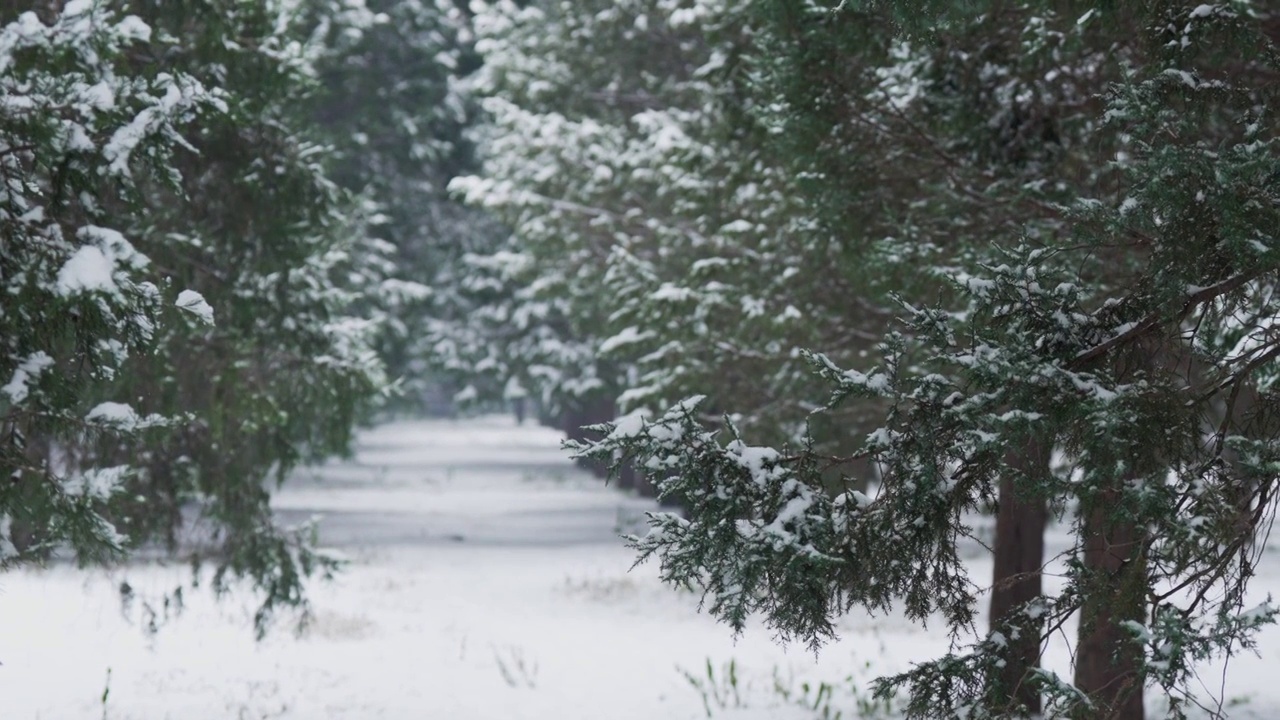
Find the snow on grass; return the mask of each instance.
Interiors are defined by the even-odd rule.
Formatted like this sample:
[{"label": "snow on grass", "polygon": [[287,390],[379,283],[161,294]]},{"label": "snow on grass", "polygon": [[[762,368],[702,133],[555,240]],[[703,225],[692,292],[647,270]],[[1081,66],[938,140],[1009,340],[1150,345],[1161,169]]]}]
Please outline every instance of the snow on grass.
[{"label": "snow on grass", "polygon": [[[764,628],[752,625],[736,643],[726,628],[697,613],[698,596],[661,586],[654,564],[627,571],[635,558],[616,537],[653,504],[609,490],[565,460],[557,434],[499,419],[401,422],[366,432],[354,460],[298,473],[279,493],[277,506],[282,523],[322,514],[321,541],[348,555],[353,563],[333,582],[313,585],[314,623],[300,636],[284,626],[257,644],[251,634],[252,596],[239,592],[217,604],[205,590],[187,592],[185,613],[150,638],[140,629],[141,599],[124,613],[116,592],[126,578],[140,598],[155,597],[189,579],[182,565],[135,565],[112,574],[86,573],[64,566],[0,575],[0,719],[108,718],[115,720],[197,720],[247,717],[310,720],[428,719],[489,720],[694,720],[707,714],[738,720],[806,720],[816,716],[777,694],[775,682],[799,696],[803,683],[840,682],[851,675],[860,683],[946,651],[948,637],[893,616],[850,615],[839,622],[842,638],[815,657],[802,646],[779,648]],[[1235,659],[1226,697],[1249,697],[1230,717],[1280,717],[1280,693],[1271,689],[1271,670],[1280,660],[1280,635],[1269,629],[1262,639],[1262,658]],[[1050,668],[1069,677],[1067,646],[1057,642],[1046,656]],[[1261,597],[1277,587],[1280,570],[1273,561],[1257,579]],[[851,694],[837,689],[835,708],[854,718]],[[977,577],[988,577],[991,565],[974,548],[972,564]],[[732,662],[737,689],[726,680]]]}]

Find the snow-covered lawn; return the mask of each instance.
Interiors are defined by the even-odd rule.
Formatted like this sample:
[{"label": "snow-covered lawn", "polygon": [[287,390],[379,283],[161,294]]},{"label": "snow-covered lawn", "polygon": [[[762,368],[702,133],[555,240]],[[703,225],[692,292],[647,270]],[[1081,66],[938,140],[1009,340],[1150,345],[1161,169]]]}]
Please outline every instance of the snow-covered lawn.
[{"label": "snow-covered lawn", "polygon": [[[559,449],[558,435],[494,416],[475,420],[400,422],[364,433],[356,460],[298,474],[277,496],[284,523],[323,514],[322,541],[347,553],[353,562],[335,581],[312,586],[315,621],[300,637],[284,622],[262,643],[252,640],[252,596],[242,593],[216,603],[206,591],[187,592],[185,612],[151,637],[138,628],[139,605],[124,613],[116,589],[125,578],[141,593],[158,594],[189,579],[185,566],[140,565],[108,574],[61,567],[0,575],[0,720],[295,718],[299,719],[604,720],[702,718],[708,701],[718,717],[752,720],[816,717],[775,690],[776,683],[798,696],[806,683],[841,683],[833,707],[851,718],[856,707],[843,678],[867,679],[945,651],[950,640],[941,632],[914,627],[900,618],[853,616],[842,621],[842,638],[815,656],[804,647],[779,648],[764,628],[753,628],[735,642],[727,629],[697,611],[698,597],[662,587],[652,565],[629,570],[633,558],[616,537],[653,504],[617,493],[575,469]],[[1280,718],[1280,631],[1264,634],[1260,657],[1235,658],[1225,696],[1246,700],[1229,711],[1231,717]],[[1274,552],[1255,586],[1260,597],[1280,589],[1280,565]],[[1049,665],[1067,673],[1069,649],[1061,642],[1049,652]],[[975,577],[988,578],[990,565],[974,548]],[[1220,671],[1211,667],[1203,674],[1210,689],[1219,695]],[[725,678],[731,662],[737,679],[737,694]]]}]

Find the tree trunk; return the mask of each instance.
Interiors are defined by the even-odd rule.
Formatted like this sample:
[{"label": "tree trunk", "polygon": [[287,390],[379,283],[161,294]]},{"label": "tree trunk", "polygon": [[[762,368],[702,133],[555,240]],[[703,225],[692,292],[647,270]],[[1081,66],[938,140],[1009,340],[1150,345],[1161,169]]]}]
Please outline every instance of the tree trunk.
[{"label": "tree trunk", "polygon": [[1119,492],[1110,492],[1086,511],[1083,529],[1083,558],[1086,575],[1083,587],[1083,602],[1076,657],[1075,686],[1090,697],[1095,710],[1088,716],[1100,720],[1143,720],[1144,714],[1141,646],[1120,623],[1131,620],[1141,622],[1145,619],[1146,573],[1141,555],[1142,531],[1130,521],[1114,517],[1120,505]]},{"label": "tree trunk", "polygon": [[1049,472],[1049,448],[1032,440],[1020,455],[1008,458],[1009,471],[1000,480],[994,555],[993,589],[990,603],[989,624],[992,631],[998,630],[1003,622],[1011,628],[1004,631],[1008,642],[1008,654],[998,680],[996,701],[1002,706],[1021,707],[1026,714],[1039,714],[1042,700],[1034,685],[1028,682],[1030,672],[1039,667],[1041,634],[1036,624],[1009,617],[1012,611],[1042,595],[1042,569],[1044,550],[1044,534],[1048,514],[1044,499],[1027,497],[1018,491],[1014,475],[1020,473],[1034,477]]},{"label": "tree trunk", "polygon": [[[594,440],[600,437],[584,430],[584,426],[608,423],[616,418],[616,406],[612,398],[606,395],[601,395],[581,400],[571,406],[567,407],[561,419],[561,428],[570,440]],[[616,480],[618,488],[625,491],[635,490],[643,497],[655,497],[656,490],[643,474],[637,470],[629,463],[625,463],[619,470]],[[608,474],[608,464],[602,461],[578,459],[578,465],[604,479]]]},{"label": "tree trunk", "polygon": [[[567,402],[561,418],[561,428],[569,440],[577,441],[592,440],[596,437],[584,429],[587,426],[607,422],[614,419],[613,404],[611,400],[595,397],[577,398],[572,402]],[[601,478],[608,477],[608,465],[602,461],[579,458],[575,461],[578,466]]]}]

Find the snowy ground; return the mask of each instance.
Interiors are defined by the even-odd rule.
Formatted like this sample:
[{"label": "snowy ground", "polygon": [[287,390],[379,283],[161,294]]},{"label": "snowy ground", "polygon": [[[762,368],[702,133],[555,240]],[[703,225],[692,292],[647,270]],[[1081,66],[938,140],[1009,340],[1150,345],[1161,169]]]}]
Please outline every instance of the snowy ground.
[{"label": "snowy ground", "polygon": [[[802,647],[780,648],[758,627],[735,642],[724,627],[697,613],[697,597],[663,588],[649,565],[628,572],[632,557],[616,537],[652,504],[620,495],[571,467],[550,430],[514,426],[507,418],[403,422],[364,433],[356,460],[298,474],[277,496],[281,518],[288,523],[323,514],[322,541],[345,551],[354,561],[336,581],[312,587],[315,622],[301,637],[284,627],[255,644],[250,627],[252,596],[236,596],[215,604],[205,591],[189,592],[185,613],[151,638],[121,609],[116,590],[124,577],[142,592],[160,593],[188,579],[185,568],[145,565],[106,575],[59,567],[0,576],[0,720],[212,720],[226,718],[520,720],[680,720],[706,717],[708,704],[717,716],[742,720],[815,718],[796,701],[806,683],[839,682],[851,674],[862,687],[867,679],[945,651],[948,638],[893,617],[844,619],[841,639],[815,656]],[[1280,718],[1280,631],[1264,635],[1260,657],[1237,657],[1224,692],[1218,668],[1206,668],[1206,685],[1236,703],[1229,717]],[[1280,561],[1271,561],[1256,580],[1259,596],[1280,592]],[[832,709],[856,718],[857,705],[844,682]],[[1069,653],[1065,643],[1049,649],[1049,666],[1066,673]],[[975,576],[988,577],[990,566],[974,548]],[[732,662],[738,691],[724,678]]]}]

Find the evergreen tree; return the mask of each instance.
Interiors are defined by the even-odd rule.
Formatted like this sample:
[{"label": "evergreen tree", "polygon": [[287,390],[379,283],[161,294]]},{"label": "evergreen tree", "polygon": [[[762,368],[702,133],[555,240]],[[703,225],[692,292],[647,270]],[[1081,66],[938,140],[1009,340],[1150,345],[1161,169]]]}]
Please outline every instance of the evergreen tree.
[{"label": "evergreen tree", "polygon": [[[1012,245],[1027,236],[1063,233],[1067,222],[1055,204],[1105,180],[1116,146],[1081,99],[1100,95],[1122,68],[1108,59],[1126,54],[1112,40],[1131,30],[1123,18],[1113,17],[1107,32],[1065,32],[1031,8],[993,4],[986,8],[927,4],[896,15],[861,11],[854,22],[833,26],[821,16],[790,4],[762,5],[774,31],[766,41],[774,92],[786,100],[782,108],[813,108],[804,114],[784,111],[782,145],[795,164],[794,176],[811,179],[798,186],[847,253],[864,267],[862,278],[891,278],[900,294],[965,312],[966,298],[947,292],[951,275],[968,270],[992,247]],[[1016,607],[1040,595],[1045,500],[1016,493],[1015,478],[1048,472],[1049,442],[1029,436],[1024,446],[1011,451],[999,481],[990,622],[994,628]],[[1037,690],[1021,680],[1039,664],[1039,640],[1024,632],[1003,657],[1001,688],[1031,712],[1041,707]],[[831,431],[814,422],[811,431],[815,446]],[[931,43],[911,36],[932,33]],[[901,257],[912,264],[905,274]]]},{"label": "evergreen tree", "polygon": [[185,510],[194,508],[204,534],[194,556],[215,560],[214,589],[221,590],[232,577],[247,577],[263,591],[259,630],[278,604],[301,604],[304,577],[333,567],[334,561],[312,549],[308,528],[278,529],[270,518],[269,478],[282,479],[296,464],[346,450],[353,427],[385,381],[373,344],[380,325],[368,309],[384,302],[386,253],[366,240],[366,219],[325,174],[325,148],[307,136],[300,113],[315,78],[313,59],[323,51],[302,33],[302,16],[293,4],[212,0],[182,4],[132,1],[50,3],[34,12],[8,12],[4,31],[5,137],[13,195],[5,212],[4,283],[15,302],[4,309],[6,396],[4,470],[14,480],[0,497],[0,513],[18,560],[41,556],[68,542],[82,561],[115,559],[139,544],[157,541],[176,550]]},{"label": "evergreen tree", "polygon": [[82,561],[117,558],[127,542],[103,514],[103,503],[120,492],[131,468],[84,457],[81,448],[98,438],[121,441],[176,422],[171,416],[138,412],[105,396],[105,390],[125,368],[127,357],[152,351],[161,318],[177,322],[185,310],[196,324],[212,320],[206,303],[194,292],[165,292],[152,280],[150,260],[122,233],[141,213],[143,183],[177,185],[170,165],[182,142],[182,130],[199,115],[217,113],[225,101],[222,94],[186,74],[135,74],[125,53],[150,41],[153,30],[137,16],[110,11],[88,1],[41,13],[5,6],[0,41],[0,81],[4,100],[0,127],[6,187],[0,219],[5,236],[0,247],[0,272],[6,299],[0,309],[3,389],[0,398],[3,443],[0,454],[5,480],[0,498],[0,568],[41,556],[57,543],[68,543]]},{"label": "evergreen tree", "polygon": [[[953,238],[916,277],[943,285],[939,291],[903,284],[899,325],[879,343],[880,364],[857,371],[816,351],[807,356],[835,391],[816,418],[853,403],[889,408],[857,454],[872,459],[880,471],[876,492],[829,492],[824,470],[847,459],[823,452],[817,421],[800,441],[778,449],[749,445],[732,418],[707,426],[705,400],[692,398],[657,416],[632,415],[600,429],[608,436],[578,450],[604,461],[627,457],[658,473],[660,490],[687,498],[689,515],[654,514],[650,534],[633,541],[644,557],[658,557],[670,582],[702,587],[710,610],[738,628],[758,611],[783,636],[817,644],[833,633],[832,618],[856,605],[880,610],[899,604],[920,621],[940,613],[955,634],[972,625],[978,588],[956,553],[972,513],[994,500],[1058,508],[1074,531],[1063,592],[1010,607],[989,634],[971,648],[883,681],[879,690],[907,689],[912,717],[1007,717],[1023,715],[1044,697],[1051,715],[1141,718],[1144,685],[1163,687],[1177,717],[1192,700],[1194,662],[1250,645],[1253,631],[1277,615],[1271,603],[1247,609],[1244,592],[1272,514],[1280,431],[1276,424],[1274,306],[1277,265],[1276,16],[1249,4],[991,5],[759,2],[763,89],[774,94],[782,143],[798,143],[812,205],[877,263],[937,238]],[[866,190],[841,182],[859,163],[892,167],[919,180],[912,195],[890,190],[881,223],[899,228],[886,243],[875,226],[849,222]],[[1081,620],[1074,683],[1028,666],[1024,653],[1077,613]],[[878,154],[850,155],[864,131],[873,133]],[[1042,459],[1052,447],[1066,465],[1049,473]],[[871,76],[880,78],[878,104],[865,105]]]},{"label": "evergreen tree", "polygon": [[501,236],[487,216],[447,196],[447,181],[474,166],[474,149],[464,133],[478,113],[461,84],[478,66],[465,13],[451,0],[377,1],[359,4],[313,0],[309,12],[312,37],[325,51],[316,61],[318,87],[308,112],[333,147],[333,179],[368,202],[374,221],[368,232],[384,243],[395,266],[386,268],[388,294],[393,302],[377,347],[398,387],[389,405],[419,410],[425,393],[441,382],[440,362],[433,362],[433,328],[451,320],[465,322],[465,312],[460,312],[458,277],[468,253],[489,251]]},{"label": "evergreen tree", "polygon": [[[814,212],[799,200],[786,151],[771,139],[776,124],[752,77],[760,59],[746,6],[708,1],[689,8],[678,3],[638,0],[619,3],[499,3],[481,8],[476,27],[486,64],[477,83],[492,124],[483,134],[485,173],[456,181],[453,187],[471,202],[494,213],[513,229],[510,246],[495,254],[473,257],[476,308],[469,325],[440,343],[463,372],[475,367],[493,373],[486,386],[497,392],[513,376],[561,413],[570,436],[581,435],[578,425],[628,411],[658,408],[697,389],[709,394],[715,407],[732,408],[739,423],[779,443],[801,437],[817,382],[794,347],[820,345],[850,362],[869,349],[890,314],[884,308],[884,289],[860,273],[864,266],[832,236],[825,251],[813,251]],[[825,441],[832,453],[852,449],[849,438],[830,433]],[[858,424],[861,415],[831,417],[832,424]]]}]

